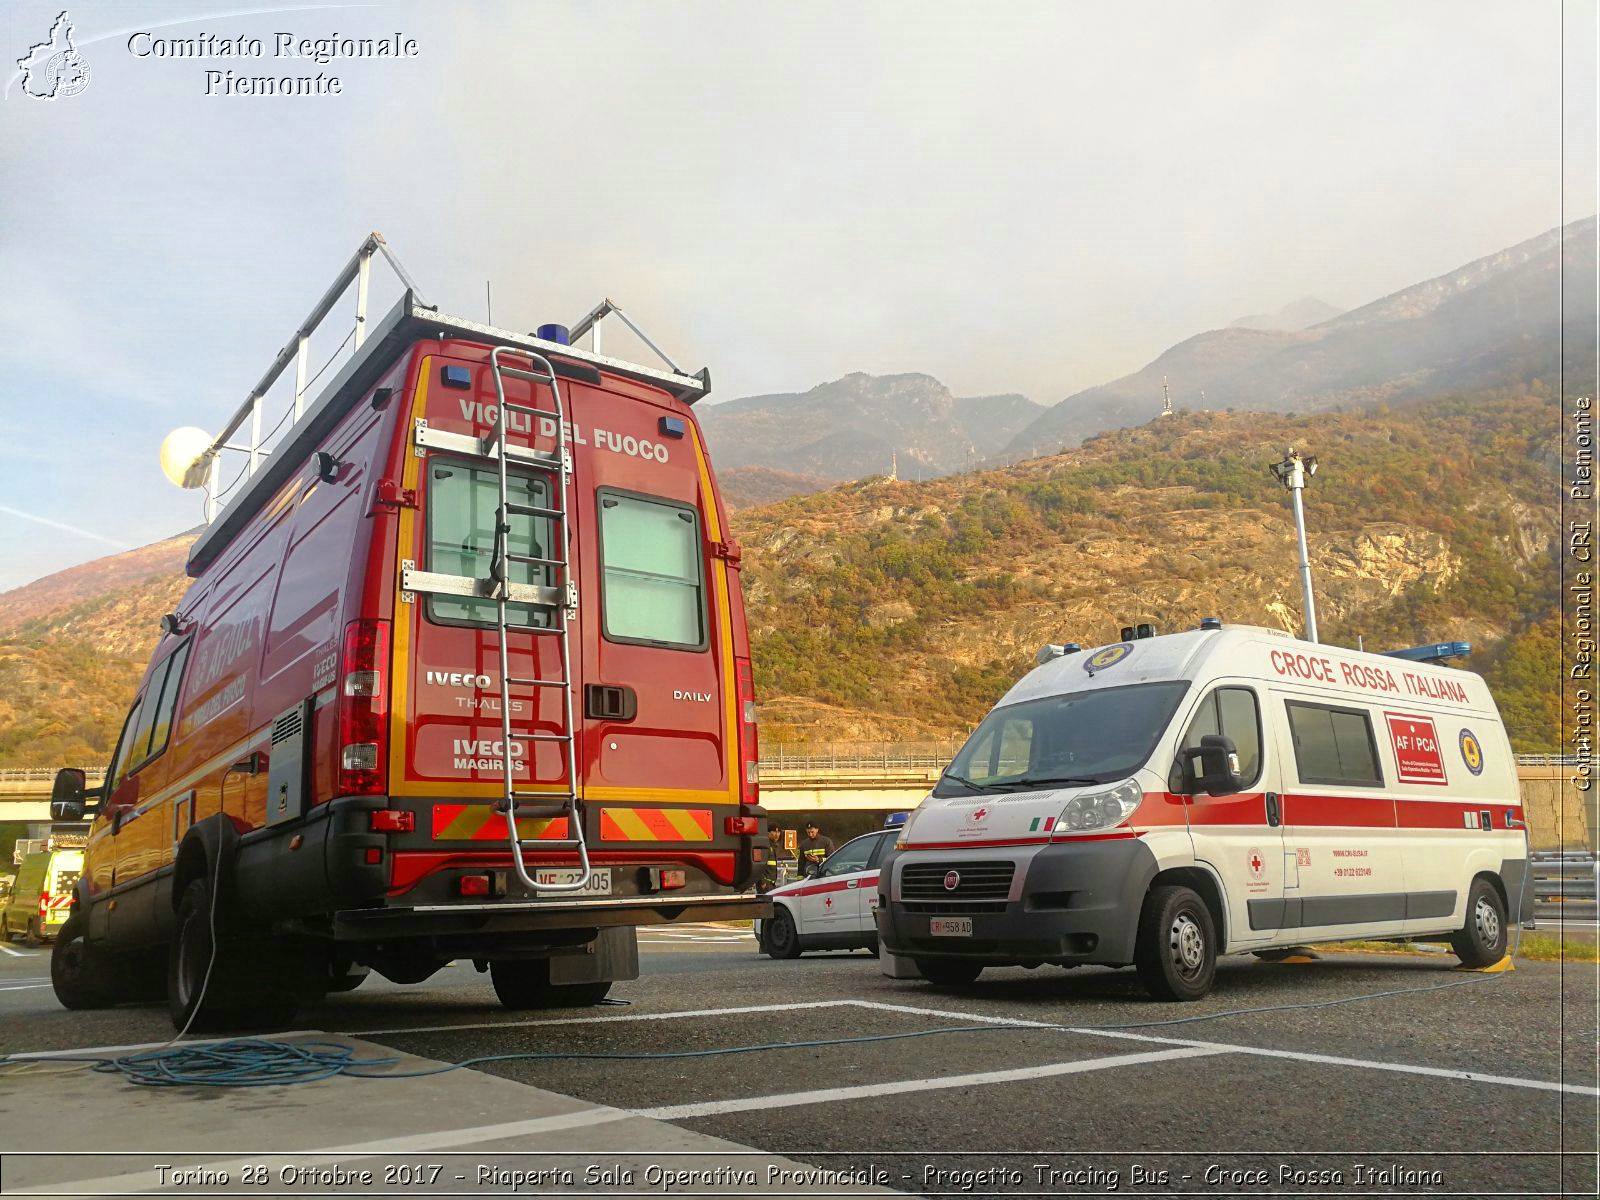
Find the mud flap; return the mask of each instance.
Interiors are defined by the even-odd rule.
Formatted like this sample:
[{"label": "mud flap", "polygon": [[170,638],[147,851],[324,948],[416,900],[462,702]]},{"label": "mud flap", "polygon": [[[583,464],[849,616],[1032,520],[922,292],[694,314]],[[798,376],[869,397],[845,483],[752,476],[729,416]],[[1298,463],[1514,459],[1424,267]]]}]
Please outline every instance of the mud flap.
[{"label": "mud flap", "polygon": [[892,979],[918,979],[922,977],[911,958],[895,955],[887,951],[880,938],[878,959],[881,974]]},{"label": "mud flap", "polygon": [[549,961],[549,982],[554,985],[611,981],[630,981],[638,978],[640,973],[636,931],[631,925],[601,929],[594,940],[577,949],[575,953],[554,954]]}]

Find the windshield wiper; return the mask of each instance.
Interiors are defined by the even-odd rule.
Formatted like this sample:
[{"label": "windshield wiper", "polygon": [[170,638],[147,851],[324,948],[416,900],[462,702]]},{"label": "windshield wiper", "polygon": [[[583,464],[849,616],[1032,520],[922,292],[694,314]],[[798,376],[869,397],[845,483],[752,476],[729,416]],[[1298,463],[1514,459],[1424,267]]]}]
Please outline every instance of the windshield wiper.
[{"label": "windshield wiper", "polygon": [[1013,788],[1029,786],[1084,786],[1098,784],[1100,780],[1088,777],[1054,776],[1047,776],[1039,777],[1025,776],[1008,782],[1007,786]]},{"label": "windshield wiper", "polygon": [[948,780],[974,791],[980,791],[982,786],[959,774],[949,771],[941,773],[940,782]]}]

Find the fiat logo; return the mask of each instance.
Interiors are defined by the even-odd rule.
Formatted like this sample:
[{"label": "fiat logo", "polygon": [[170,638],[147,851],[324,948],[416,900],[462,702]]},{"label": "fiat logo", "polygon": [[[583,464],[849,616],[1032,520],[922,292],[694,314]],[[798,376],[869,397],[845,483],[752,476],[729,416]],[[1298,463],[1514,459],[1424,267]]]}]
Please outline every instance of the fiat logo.
[{"label": "fiat logo", "polygon": [[960,883],[960,876],[957,871],[951,870],[944,875],[943,884],[944,888],[949,891],[953,891],[957,889]]}]

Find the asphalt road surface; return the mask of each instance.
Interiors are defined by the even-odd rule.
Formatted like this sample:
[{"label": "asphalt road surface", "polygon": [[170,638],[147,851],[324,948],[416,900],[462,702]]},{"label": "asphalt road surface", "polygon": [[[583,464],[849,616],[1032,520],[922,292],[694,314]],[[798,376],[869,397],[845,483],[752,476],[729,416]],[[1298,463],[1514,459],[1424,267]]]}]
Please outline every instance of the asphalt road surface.
[{"label": "asphalt road surface", "polygon": [[[401,988],[377,978],[302,1015],[298,1027],[346,1034],[428,1060],[451,1062],[479,1055],[570,1052],[640,1055],[879,1036],[883,1039],[685,1058],[502,1061],[473,1068],[514,1084],[553,1092],[799,1162],[871,1173],[889,1188],[921,1195],[1106,1194],[1196,1194],[1231,1191],[1254,1195],[1593,1194],[1596,1178],[1596,967],[1529,962],[1498,976],[1455,971],[1450,955],[1336,953],[1304,966],[1224,959],[1213,995],[1191,1006],[1148,1001],[1130,971],[990,970],[974,986],[952,989],[885,977],[867,953],[814,954],[786,963],[758,956],[747,930],[708,926],[647,932],[641,939],[643,977],[612,989],[618,1002],[569,1014],[500,1010],[486,977],[458,963],[423,985]],[[161,1042],[171,1036],[164,1009],[138,1006],[77,1015],[58,1008],[48,985],[48,952],[8,946],[0,957],[0,1049],[9,1052]],[[0,1111],[49,1083],[0,1078]],[[263,1111],[297,1103],[292,1088],[254,1094]],[[349,1089],[397,1089],[399,1082],[362,1081]],[[459,1113],[438,1112],[440,1129],[461,1125]]]}]

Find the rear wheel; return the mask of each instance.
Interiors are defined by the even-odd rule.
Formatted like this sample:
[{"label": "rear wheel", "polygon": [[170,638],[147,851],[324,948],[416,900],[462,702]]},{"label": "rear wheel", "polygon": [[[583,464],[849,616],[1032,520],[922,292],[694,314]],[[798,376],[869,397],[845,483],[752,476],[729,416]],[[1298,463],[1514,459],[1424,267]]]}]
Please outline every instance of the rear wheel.
[{"label": "rear wheel", "polygon": [[1491,966],[1505,957],[1508,937],[1506,910],[1497,888],[1488,879],[1476,879],[1469,891],[1465,925],[1451,939],[1451,948],[1464,965],[1477,968]]},{"label": "rear wheel", "polygon": [[1135,949],[1135,963],[1140,980],[1156,998],[1174,1001],[1194,1001],[1209,993],[1215,980],[1216,936],[1211,913],[1199,895],[1188,887],[1170,885],[1153,888],[1143,904]]},{"label": "rear wheel", "polygon": [[802,953],[799,935],[792,915],[787,908],[781,905],[775,905],[772,918],[763,923],[763,938],[765,951],[772,959],[795,959]]},{"label": "rear wheel", "polygon": [[64,1007],[75,1011],[107,1007],[116,1002],[105,954],[102,949],[89,944],[85,936],[88,921],[76,911],[62,928],[51,956],[51,981],[55,994]]},{"label": "rear wheel", "polygon": [[492,984],[501,1004],[510,1010],[581,1007],[599,1004],[605,999],[613,981],[599,981],[565,984],[550,983],[550,964],[548,959],[490,961],[489,967]]},{"label": "rear wheel", "polygon": [[272,1027],[288,1023],[295,1015],[305,990],[303,965],[291,949],[266,942],[213,938],[213,884],[204,878],[191,881],[183,894],[168,960],[167,991],[170,1017],[176,1029],[207,1030]]},{"label": "rear wheel", "polygon": [[962,959],[942,958],[918,958],[913,961],[918,971],[926,980],[936,985],[955,986],[970,984],[977,980],[983,969],[983,964]]}]

